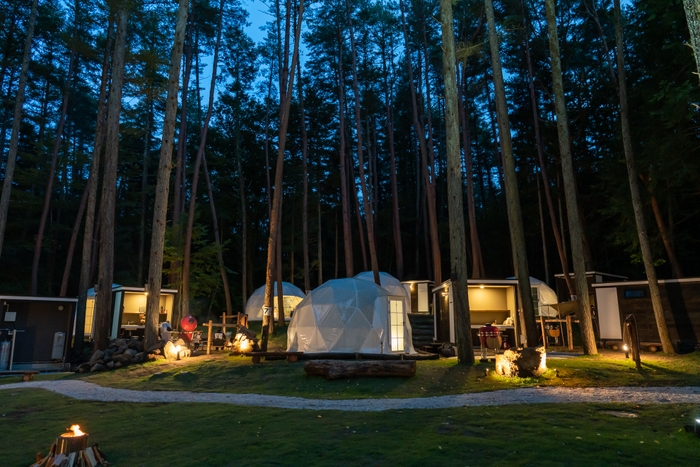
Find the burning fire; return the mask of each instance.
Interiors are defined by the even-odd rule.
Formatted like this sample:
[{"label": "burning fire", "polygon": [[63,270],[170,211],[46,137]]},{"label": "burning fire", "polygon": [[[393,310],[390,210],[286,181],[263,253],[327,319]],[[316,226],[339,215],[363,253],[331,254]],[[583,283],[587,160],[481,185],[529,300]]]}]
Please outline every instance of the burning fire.
[{"label": "burning fire", "polygon": [[80,426],[78,425],[72,425],[68,430],[72,431],[74,437],[82,436],[85,434],[84,432],[80,430]]}]

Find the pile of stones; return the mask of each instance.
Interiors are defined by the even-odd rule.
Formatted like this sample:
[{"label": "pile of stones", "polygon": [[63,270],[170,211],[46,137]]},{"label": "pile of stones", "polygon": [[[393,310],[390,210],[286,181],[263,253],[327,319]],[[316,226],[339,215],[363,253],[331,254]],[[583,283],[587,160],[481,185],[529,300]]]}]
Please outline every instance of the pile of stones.
[{"label": "pile of stones", "polygon": [[80,364],[75,370],[80,373],[96,372],[121,368],[130,364],[139,364],[149,359],[148,355],[144,353],[143,342],[138,339],[116,339],[111,341],[109,347],[103,351],[99,350],[95,351],[88,362]]}]

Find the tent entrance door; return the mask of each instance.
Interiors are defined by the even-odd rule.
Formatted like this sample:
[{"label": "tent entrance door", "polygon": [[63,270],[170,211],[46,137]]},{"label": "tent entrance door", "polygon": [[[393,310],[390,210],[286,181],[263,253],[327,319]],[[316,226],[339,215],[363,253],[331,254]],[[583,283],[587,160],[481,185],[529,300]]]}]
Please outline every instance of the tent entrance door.
[{"label": "tent entrance door", "polygon": [[389,299],[389,310],[390,332],[391,352],[400,352],[404,351],[404,318],[403,301],[399,299]]}]

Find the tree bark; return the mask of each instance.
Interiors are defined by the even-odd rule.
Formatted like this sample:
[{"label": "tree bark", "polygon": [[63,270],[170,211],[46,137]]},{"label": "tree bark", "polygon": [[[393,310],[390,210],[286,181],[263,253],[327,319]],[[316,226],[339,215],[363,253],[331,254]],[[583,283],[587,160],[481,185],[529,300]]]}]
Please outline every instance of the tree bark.
[{"label": "tree bark", "polygon": [[571,154],[567,112],[565,102],[559,48],[554,0],[545,0],[549,38],[554,95],[560,153],[569,227],[577,296],[579,306],[584,354],[597,354],[597,347],[594,333],[586,273],[585,258],[582,237],[582,227],[580,221],[574,176],[573,158]]},{"label": "tree bark", "polygon": [[78,296],[78,302],[76,308],[76,318],[74,342],[74,349],[77,354],[82,353],[84,341],[84,330],[87,296],[87,292],[90,287],[93,275],[93,269],[95,252],[98,250],[95,238],[99,229],[100,222],[96,223],[97,190],[100,173],[100,162],[102,150],[104,145],[105,121],[107,109],[106,103],[107,93],[107,84],[109,73],[110,56],[113,40],[113,18],[110,14],[107,29],[107,42],[104,54],[102,68],[95,139],[93,148],[91,168],[86,187],[87,197],[87,203],[85,224],[82,247],[81,269],[79,281]]},{"label": "tree bark", "polygon": [[280,122],[278,136],[278,152],[276,165],[274,191],[270,221],[266,268],[266,284],[263,308],[263,322],[262,349],[267,350],[267,336],[274,331],[274,320],[272,304],[273,292],[273,277],[277,255],[278,237],[280,233],[281,214],[283,198],[283,178],[284,156],[291,99],[294,82],[294,75],[298,60],[300,36],[301,32],[304,7],[304,0],[300,0],[298,8],[298,19],[296,25],[291,64],[287,70],[288,54],[289,49],[291,2],[288,0],[286,4],[287,16],[286,20],[285,61],[284,69],[280,70],[283,87],[280,85]]},{"label": "tree bark", "polygon": [[138,263],[137,284],[143,284],[143,269],[145,249],[145,237],[146,223],[147,201],[148,173],[148,162],[150,149],[151,127],[151,121],[153,116],[152,99],[146,98],[146,109],[147,113],[146,122],[146,127],[144,135],[144,148],[142,166],[141,201],[139,233]]},{"label": "tree bark", "polygon": [[344,77],[342,65],[343,61],[343,42],[340,27],[337,32],[339,48],[338,63],[338,88],[339,110],[339,136],[340,140],[339,144],[340,176],[341,200],[343,229],[344,251],[346,277],[350,278],[354,275],[353,252],[349,202],[348,198],[349,194],[348,187],[347,164],[345,150],[345,122]]},{"label": "tree bark", "polygon": [[[71,83],[75,59],[75,44],[72,44],[71,51],[64,89],[60,115],[53,148],[50,168],[46,188],[43,207],[35,243],[34,255],[32,263],[30,286],[30,294],[36,297],[38,289],[38,277],[39,263],[43,242],[43,238],[50,206],[57,163],[58,153],[60,149],[65,123],[70,93]],[[76,9],[76,23],[74,27],[73,38],[74,43],[77,38],[77,18],[78,12]]]},{"label": "tree bark", "polygon": [[[214,98],[216,91],[216,80],[218,68],[218,63],[222,32],[222,27],[224,0],[221,0],[219,7],[219,16],[217,28],[217,36],[214,51],[208,106],[206,116],[201,131],[200,141],[195,161],[188,209],[187,226],[185,237],[182,280],[181,301],[181,318],[190,314],[189,309],[189,292],[191,261],[191,247],[194,223],[196,202],[198,188],[199,174],[204,156],[209,125],[214,105]],[[224,286],[226,291],[228,285],[224,273],[223,278],[225,282]],[[227,306],[230,307],[230,298],[229,296]]]},{"label": "tree bark", "polygon": [[109,94],[105,147],[106,145],[102,193],[100,207],[102,218],[100,236],[100,246],[98,272],[98,282],[96,292],[94,318],[95,325],[93,337],[95,350],[100,349],[106,349],[109,342],[111,324],[110,320],[112,313],[112,288],[114,269],[114,247],[116,192],[118,161],[121,105],[125,60],[125,51],[128,19],[129,13],[126,2],[120,2],[115,5],[116,25],[116,33],[111,75],[112,79]]},{"label": "tree bark", "polygon": [[241,160],[241,150],[239,125],[237,125],[235,132],[235,140],[236,160],[238,175],[239,192],[241,204],[241,252],[242,298],[242,310],[245,310],[247,298],[247,276],[248,278],[247,264],[248,260],[247,255],[247,248],[248,244],[247,235],[247,215],[246,210],[247,202]]},{"label": "tree bark", "polygon": [[88,196],[88,191],[86,188],[83,192],[74,223],[71,235],[67,252],[66,261],[64,268],[60,290],[59,297],[65,297],[67,292],[68,283],[76,244],[77,244],[77,239],[85,210]]},{"label": "tree bark", "polygon": [[643,205],[639,191],[637,168],[635,163],[629,119],[626,84],[626,75],[624,57],[624,47],[621,20],[620,0],[614,0],[615,20],[615,27],[619,89],[621,126],[623,144],[633,208],[644,265],[650,291],[652,306],[663,351],[668,354],[674,354],[674,349],[669,334],[658,284],[650,243],[648,238],[643,210]]},{"label": "tree bark", "polygon": [[305,293],[309,293],[311,289],[310,280],[309,251],[308,224],[308,163],[307,159],[308,147],[308,138],[306,126],[306,117],[304,109],[303,82],[302,84],[301,66],[298,69],[298,93],[300,117],[302,145],[303,192],[302,199],[302,237],[303,257],[304,281]]},{"label": "tree bark", "polygon": [[[562,235],[557,225],[557,221],[551,194],[549,178],[547,174],[546,165],[540,132],[538,106],[534,85],[534,79],[530,52],[528,22],[524,15],[526,14],[524,0],[520,0],[523,13],[524,45],[528,70],[528,85],[533,117],[533,122],[540,172],[543,184],[543,188],[548,209],[550,221],[556,245],[569,295],[572,296],[576,294],[574,285],[569,272],[569,267],[564,244],[562,240]],[[543,245],[544,243],[544,230],[543,232]]]},{"label": "tree bark", "polygon": [[658,228],[673,270],[674,278],[678,279],[686,277],[685,276],[675,251],[671,234],[665,222],[657,199],[650,187],[647,188],[650,193],[652,211]]},{"label": "tree bark", "polygon": [[177,100],[185,31],[188,13],[188,0],[179,0],[173,46],[170,61],[167,94],[165,105],[164,120],[154,205],[153,212],[152,233],[150,247],[146,326],[144,340],[144,346],[147,350],[158,341],[158,327],[163,266],[163,251],[168,203],[169,185],[172,166],[172,154],[177,106]]},{"label": "tree bark", "polygon": [[452,285],[458,360],[460,364],[469,365],[474,364],[473,345],[471,335],[470,313],[467,290],[468,275],[464,223],[461,160],[459,136],[459,119],[455,65],[454,36],[454,25],[452,11],[452,0],[440,0],[440,19],[442,31],[443,68],[445,104],[445,121],[447,160],[447,175],[450,245],[451,258],[450,265]]},{"label": "tree bark", "polygon": [[362,190],[362,199],[365,209],[365,223],[367,226],[367,240],[369,244],[369,257],[374,277],[374,282],[381,287],[381,282],[379,278],[379,264],[377,261],[377,249],[375,245],[373,216],[372,205],[369,198],[370,194],[367,188],[367,182],[365,178],[365,164],[364,155],[362,149],[362,121],[360,115],[360,94],[357,73],[357,56],[355,48],[355,36],[352,25],[352,16],[350,13],[350,4],[345,0],[345,6],[348,16],[348,24],[350,36],[350,44],[352,59],[352,84],[355,95],[355,126],[357,133],[357,154],[360,176],[360,187]]},{"label": "tree bark", "polygon": [[27,25],[27,31],[19,80],[15,103],[10,146],[5,167],[5,171],[2,192],[0,196],[0,255],[2,250],[7,223],[8,212],[12,186],[13,178],[17,155],[19,139],[19,131],[22,118],[28,69],[31,56],[31,51],[37,12],[37,6],[38,0],[33,0],[30,16]]},{"label": "tree bark", "polygon": [[464,108],[467,105],[463,98],[463,94],[462,90],[466,90],[466,65],[462,72],[462,82],[460,86],[458,83],[458,102],[459,116],[462,123],[462,135],[466,173],[467,202],[470,236],[470,243],[472,251],[472,278],[476,279],[485,277],[483,258],[477,226],[476,212],[471,149],[470,127],[468,111]]},{"label": "tree bark", "polygon": [[532,347],[536,346],[538,339],[534,310],[530,288],[529,272],[517,178],[512,150],[511,133],[506,102],[505,90],[499,52],[499,44],[494,20],[493,5],[491,0],[485,0],[485,7],[488,24],[488,30],[493,72],[497,116],[501,150],[503,158],[505,190],[515,273],[521,297],[522,313],[525,334],[527,341],[527,346]]}]

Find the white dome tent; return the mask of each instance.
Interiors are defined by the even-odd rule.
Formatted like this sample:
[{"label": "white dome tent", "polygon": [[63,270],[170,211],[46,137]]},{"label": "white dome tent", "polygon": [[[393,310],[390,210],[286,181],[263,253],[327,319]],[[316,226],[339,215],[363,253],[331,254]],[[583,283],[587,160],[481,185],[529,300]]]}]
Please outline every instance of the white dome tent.
[{"label": "white dome tent", "polygon": [[[285,320],[288,322],[296,307],[306,296],[302,290],[290,283],[283,281],[283,301]],[[265,284],[254,291],[246,303],[245,312],[248,316],[248,321],[262,321],[262,310],[264,302],[265,288]],[[275,281],[273,286],[274,296],[274,320],[278,319],[277,284]]]},{"label": "white dome tent", "polygon": [[[297,307],[288,328],[288,351],[300,351],[310,353],[374,353],[378,354],[401,353],[411,351],[410,338],[406,340],[406,325],[405,312],[396,316],[401,319],[391,321],[390,304],[400,305],[401,300],[390,300],[394,297],[386,290],[370,281],[348,278],[331,280],[312,291]],[[401,311],[401,306],[396,306],[397,311]]]},{"label": "white dome tent", "polygon": [[[543,316],[547,318],[552,317],[557,317],[558,313],[557,309],[551,306],[559,303],[559,302],[556,292],[552,289],[543,281],[531,276],[529,277],[533,302],[537,316]],[[510,277],[507,279],[515,279],[515,277]]]},{"label": "white dome tent", "polygon": [[[410,296],[403,283],[391,275],[385,272],[379,272],[381,287],[385,289],[392,296],[401,298],[404,327],[404,334],[403,339],[405,343],[405,349],[407,353],[415,353],[412,342],[412,329],[408,317],[408,313],[411,313],[411,301]],[[356,279],[374,282],[374,275],[372,271],[365,271],[354,276]],[[394,339],[399,336],[391,336]]]}]

